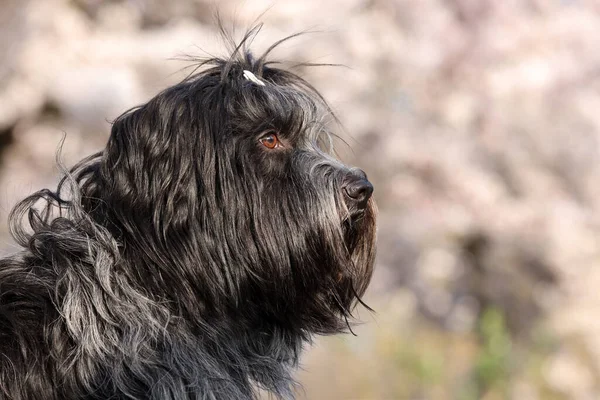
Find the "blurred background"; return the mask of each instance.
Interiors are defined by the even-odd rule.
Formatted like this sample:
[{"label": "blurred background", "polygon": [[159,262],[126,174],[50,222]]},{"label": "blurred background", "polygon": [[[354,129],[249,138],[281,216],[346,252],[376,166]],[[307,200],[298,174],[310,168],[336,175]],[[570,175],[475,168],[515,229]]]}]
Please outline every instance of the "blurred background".
[{"label": "blurred background", "polygon": [[18,199],[42,187],[54,187],[58,177],[54,154],[64,133],[63,160],[68,165],[104,146],[112,119],[185,76],[183,55],[225,54],[213,16],[218,8],[226,25],[241,35],[263,11],[265,26],[253,45],[258,52],[279,38],[305,29],[318,31],[283,44],[275,54],[283,60],[344,64],[350,68],[326,67],[303,69],[298,72],[322,91],[342,120],[349,148],[340,149],[344,159],[365,169],[373,182],[380,210],[377,270],[365,299],[377,312],[358,311],[363,323],[354,329],[357,336],[318,338],[302,360],[300,399],[581,400],[600,399],[600,3],[595,0],[306,0],[299,1],[224,0],[0,0],[0,239],[4,253],[15,250],[6,228],[7,213]]}]

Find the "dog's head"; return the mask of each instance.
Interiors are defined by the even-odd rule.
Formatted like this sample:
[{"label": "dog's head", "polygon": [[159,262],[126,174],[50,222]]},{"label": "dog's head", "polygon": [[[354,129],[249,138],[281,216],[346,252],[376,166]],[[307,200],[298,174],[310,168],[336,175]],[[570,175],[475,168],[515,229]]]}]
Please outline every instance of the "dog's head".
[{"label": "dog's head", "polygon": [[170,302],[177,312],[192,319],[227,314],[254,326],[272,324],[304,332],[331,333],[343,329],[352,310],[366,289],[372,273],[375,242],[375,206],[371,196],[373,188],[363,171],[344,165],[332,155],[331,138],[327,125],[334,118],[326,103],[316,90],[295,74],[275,67],[263,58],[254,59],[249,52],[238,50],[230,59],[213,59],[203,62],[201,70],[178,84],[165,90],[143,105],[125,113],[114,122],[108,145],[101,155],[97,173],[102,178],[86,183],[89,213],[111,230],[121,244],[124,259],[131,264],[131,278],[142,282],[148,296]]}]

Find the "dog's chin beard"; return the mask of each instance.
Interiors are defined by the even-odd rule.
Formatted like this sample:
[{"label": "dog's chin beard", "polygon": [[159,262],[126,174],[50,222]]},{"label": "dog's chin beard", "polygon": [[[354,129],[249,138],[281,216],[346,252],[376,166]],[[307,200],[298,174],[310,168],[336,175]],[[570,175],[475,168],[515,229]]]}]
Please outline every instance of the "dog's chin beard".
[{"label": "dog's chin beard", "polygon": [[351,218],[347,218],[349,219],[344,220],[342,225],[343,225],[344,240],[348,253],[352,254],[354,251],[358,242],[359,236],[359,230],[358,228],[359,222],[358,222]]},{"label": "dog's chin beard", "polygon": [[360,239],[362,228],[363,221],[365,217],[368,210],[348,210],[346,216],[342,221],[342,227],[346,248],[349,254],[352,255]]},{"label": "dog's chin beard", "polygon": [[344,330],[356,336],[352,328],[353,324],[351,321],[355,318],[353,311],[356,304],[360,304],[368,310],[373,311],[363,300],[358,288],[354,269],[357,268],[356,262],[361,262],[360,258],[361,244],[362,237],[365,233],[365,228],[364,224],[368,218],[369,209],[353,211],[348,210],[347,215],[342,221],[342,230],[348,262],[344,270],[338,272],[336,276],[336,295],[331,299],[337,308],[345,326]]}]

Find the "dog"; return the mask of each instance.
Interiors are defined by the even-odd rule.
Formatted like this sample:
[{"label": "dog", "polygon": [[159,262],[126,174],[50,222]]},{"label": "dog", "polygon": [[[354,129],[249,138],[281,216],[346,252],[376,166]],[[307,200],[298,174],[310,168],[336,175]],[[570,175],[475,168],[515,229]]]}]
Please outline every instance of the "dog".
[{"label": "dog", "polygon": [[276,398],[293,398],[297,385],[292,376],[303,348],[314,336],[348,332],[354,308],[359,304],[372,275],[375,254],[376,214],[372,185],[362,170],[344,165],[334,155],[329,124],[335,117],[323,97],[305,80],[267,58],[272,48],[257,58],[248,49],[246,36],[227,57],[202,60],[188,77],[114,120],[106,147],[66,171],[56,190],[42,189],[18,203],[9,216],[11,233],[23,250],[0,261],[0,397],[13,400],[128,399],[257,399],[264,390]]}]

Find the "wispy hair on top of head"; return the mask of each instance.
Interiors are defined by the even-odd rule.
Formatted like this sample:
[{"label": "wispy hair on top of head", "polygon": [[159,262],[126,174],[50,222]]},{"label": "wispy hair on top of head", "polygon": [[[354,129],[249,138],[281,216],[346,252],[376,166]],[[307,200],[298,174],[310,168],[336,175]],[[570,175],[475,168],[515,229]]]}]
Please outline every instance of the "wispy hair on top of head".
[{"label": "wispy hair on top of head", "polygon": [[[301,36],[319,32],[317,31],[304,31],[291,34],[276,41],[260,54],[257,58],[251,50],[252,44],[261,31],[264,23],[257,23],[247,30],[239,40],[234,37],[233,27],[230,32],[224,25],[223,21],[217,16],[217,24],[219,33],[219,37],[224,44],[227,50],[226,56],[218,56],[210,54],[204,58],[196,55],[186,54],[176,58],[183,61],[187,61],[192,64],[186,68],[194,68],[188,76],[192,75],[200,69],[207,66],[219,65],[223,67],[223,78],[229,77],[228,71],[236,64],[240,63],[252,68],[249,70],[255,74],[259,75],[263,68],[268,65],[282,64],[282,61],[273,60],[269,60],[269,55],[278,47],[288,41]],[[303,66],[342,66],[338,64],[298,62],[287,66],[291,69]]]}]

